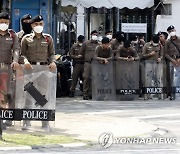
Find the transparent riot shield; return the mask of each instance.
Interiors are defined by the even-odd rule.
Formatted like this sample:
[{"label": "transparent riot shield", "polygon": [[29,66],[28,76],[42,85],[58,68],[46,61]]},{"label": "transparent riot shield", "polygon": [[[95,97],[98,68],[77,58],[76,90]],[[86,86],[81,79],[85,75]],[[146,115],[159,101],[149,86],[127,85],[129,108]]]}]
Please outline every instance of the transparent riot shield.
[{"label": "transparent riot shield", "polygon": [[10,65],[4,64],[5,63],[0,63],[0,117],[4,124],[7,120],[13,120],[14,116],[14,110],[13,112],[14,106],[14,89],[12,87],[14,86],[13,77],[13,72]]},{"label": "transparent riot shield", "polygon": [[170,76],[171,80],[171,96],[174,97],[175,100],[180,100],[180,66],[176,67],[171,63],[170,64],[170,72],[171,78]]},{"label": "transparent riot shield", "polygon": [[116,61],[116,96],[117,100],[125,100],[123,101],[137,100],[139,97],[139,61],[123,61],[120,60]]},{"label": "transparent riot shield", "polygon": [[159,63],[156,62],[158,61],[152,60],[145,60],[144,65],[144,70],[145,74],[144,85],[143,89],[144,97],[145,100],[157,98],[158,99],[164,99],[166,92],[165,78],[163,75],[164,73],[165,62],[163,61]]},{"label": "transparent riot shield", "polygon": [[56,71],[54,72],[50,72],[48,66],[42,65],[32,65],[34,69],[24,69],[22,65],[16,72],[16,85],[15,104],[15,108],[17,112],[16,111],[15,118],[16,120],[20,120],[21,128],[22,130],[41,131],[49,131],[53,130],[54,126],[55,116],[56,92]]},{"label": "transparent riot shield", "polygon": [[98,62],[100,61],[94,60],[93,60],[91,64],[92,74],[92,99],[95,100],[99,100],[97,101],[104,100],[115,100],[115,93],[114,82],[114,78],[113,61],[111,61],[107,64],[102,64]]}]

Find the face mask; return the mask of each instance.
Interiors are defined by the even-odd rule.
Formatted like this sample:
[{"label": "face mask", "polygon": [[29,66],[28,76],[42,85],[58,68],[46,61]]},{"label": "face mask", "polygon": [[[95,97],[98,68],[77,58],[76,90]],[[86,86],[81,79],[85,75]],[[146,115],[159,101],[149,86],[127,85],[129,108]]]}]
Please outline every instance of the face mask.
[{"label": "face mask", "polygon": [[37,33],[42,33],[43,29],[43,27],[41,26],[36,26],[32,29]]},{"label": "face mask", "polygon": [[158,43],[153,43],[153,46],[158,46]]},{"label": "face mask", "polygon": [[139,43],[138,42],[138,40],[132,42],[135,44]]},{"label": "face mask", "polygon": [[92,35],[92,40],[97,41],[98,39],[99,38],[95,35]]},{"label": "face mask", "polygon": [[108,35],[105,37],[109,38],[110,41],[112,39],[112,35]]},{"label": "face mask", "polygon": [[176,34],[176,32],[172,32],[171,31],[170,36],[175,36]]},{"label": "face mask", "polygon": [[29,23],[22,22],[22,28],[25,34],[30,34],[32,30],[31,24]]},{"label": "face mask", "polygon": [[0,26],[0,30],[5,31],[8,29],[9,25],[4,23],[1,23]]}]

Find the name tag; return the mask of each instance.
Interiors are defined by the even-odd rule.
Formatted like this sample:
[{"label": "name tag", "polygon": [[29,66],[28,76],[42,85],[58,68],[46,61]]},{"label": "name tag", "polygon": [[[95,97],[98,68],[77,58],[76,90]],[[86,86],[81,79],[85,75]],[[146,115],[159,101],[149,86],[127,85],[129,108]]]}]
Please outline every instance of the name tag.
[{"label": "name tag", "polygon": [[12,38],[6,38],[6,40],[12,40]]}]

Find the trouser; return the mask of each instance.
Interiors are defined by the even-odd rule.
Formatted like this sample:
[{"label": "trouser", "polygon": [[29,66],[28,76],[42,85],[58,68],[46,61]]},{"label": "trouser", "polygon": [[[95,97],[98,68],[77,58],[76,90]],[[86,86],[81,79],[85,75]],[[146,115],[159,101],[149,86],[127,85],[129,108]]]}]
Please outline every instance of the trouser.
[{"label": "trouser", "polygon": [[177,86],[179,90],[180,84],[180,65],[179,67],[175,67],[171,64],[170,63],[170,67],[171,81],[172,85],[171,86],[171,96],[173,96],[173,98],[176,94],[176,88]]},{"label": "trouser", "polygon": [[11,87],[12,77],[12,70],[10,65],[0,63],[0,108],[10,108],[8,107],[12,106],[12,99],[9,98],[12,98],[12,91]]},{"label": "trouser", "polygon": [[[33,82],[33,86],[43,95],[44,95],[47,100],[48,100],[49,82],[50,80],[48,75],[47,72],[48,71],[41,71],[43,70],[39,67],[40,68],[35,68],[37,72],[32,71],[35,69],[29,70],[24,70],[24,75],[25,73],[24,80],[25,84],[27,84],[29,82]],[[48,103],[44,106],[43,107],[39,106],[36,106],[36,102],[32,96],[26,91],[25,99],[25,103],[24,108],[27,109],[48,109],[48,107],[49,103]],[[23,123],[24,124],[30,123],[30,121],[26,120],[24,120]],[[42,125],[43,127],[43,123],[48,123],[42,121]]]},{"label": "trouser", "polygon": [[89,62],[85,62],[84,66],[83,79],[83,96],[88,96],[91,89],[91,63]]},{"label": "trouser", "polygon": [[72,80],[72,82],[70,90],[72,92],[74,92],[79,78],[82,78],[84,69],[84,64],[80,64],[76,63],[73,69]]}]

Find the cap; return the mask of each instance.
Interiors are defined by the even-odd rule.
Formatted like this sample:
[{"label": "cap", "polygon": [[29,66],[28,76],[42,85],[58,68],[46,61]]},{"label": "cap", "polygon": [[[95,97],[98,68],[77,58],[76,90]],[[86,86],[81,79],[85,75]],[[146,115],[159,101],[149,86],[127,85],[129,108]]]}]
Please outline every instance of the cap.
[{"label": "cap", "polygon": [[125,48],[129,48],[131,46],[131,42],[128,40],[124,42],[124,46]]},{"label": "cap", "polygon": [[32,19],[32,15],[30,14],[27,14],[23,15],[21,19],[22,21],[28,19]]},{"label": "cap", "polygon": [[124,32],[119,31],[117,32],[116,32],[115,36],[116,34],[116,37],[120,36],[124,37]]},{"label": "cap", "polygon": [[109,30],[105,32],[105,35],[109,33],[112,33],[112,30]]},{"label": "cap", "polygon": [[138,36],[136,34],[132,34],[130,37],[130,40],[133,41],[138,39]]},{"label": "cap", "polygon": [[5,12],[1,12],[0,15],[0,19],[8,19],[9,21],[10,17],[9,13]]},{"label": "cap", "polygon": [[102,44],[105,44],[110,42],[109,38],[105,37],[103,37],[102,40]]},{"label": "cap", "polygon": [[176,28],[172,25],[171,25],[167,28],[167,32],[168,31],[175,29]]},{"label": "cap", "polygon": [[159,35],[155,34],[152,35],[152,40],[154,43],[158,43],[159,41]]},{"label": "cap", "polygon": [[43,21],[43,17],[40,15],[38,15],[34,17],[31,19],[31,24],[35,22],[38,22]]},{"label": "cap", "polygon": [[80,42],[84,42],[83,41],[85,37],[83,35],[79,35],[78,37],[78,41]]},{"label": "cap", "polygon": [[164,35],[166,39],[168,37],[168,33],[167,32],[163,32],[159,31],[157,35],[160,36],[160,35]]},{"label": "cap", "polygon": [[91,33],[91,35],[99,32],[96,31],[98,30],[93,30]]}]

